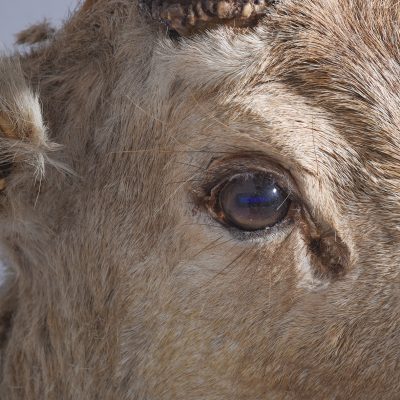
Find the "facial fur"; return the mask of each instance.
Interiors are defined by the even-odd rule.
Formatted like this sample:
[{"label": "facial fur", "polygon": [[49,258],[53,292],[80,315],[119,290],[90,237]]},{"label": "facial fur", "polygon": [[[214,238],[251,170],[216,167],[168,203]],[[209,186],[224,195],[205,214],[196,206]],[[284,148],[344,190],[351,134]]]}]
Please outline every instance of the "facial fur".
[{"label": "facial fur", "polygon": [[[165,27],[148,18],[129,0],[100,0],[87,3],[59,31],[42,36],[46,41],[34,44],[30,52],[0,61],[0,179],[1,233],[11,275],[0,292],[0,397],[6,399],[313,399],[393,399],[399,395],[399,278],[400,171],[399,146],[400,7],[395,0],[282,0],[251,30],[222,26],[189,37],[171,38]],[[255,170],[271,172],[290,195],[291,207],[287,219],[279,225],[257,233],[244,232],[227,225],[213,207],[214,188],[234,174]]]}]

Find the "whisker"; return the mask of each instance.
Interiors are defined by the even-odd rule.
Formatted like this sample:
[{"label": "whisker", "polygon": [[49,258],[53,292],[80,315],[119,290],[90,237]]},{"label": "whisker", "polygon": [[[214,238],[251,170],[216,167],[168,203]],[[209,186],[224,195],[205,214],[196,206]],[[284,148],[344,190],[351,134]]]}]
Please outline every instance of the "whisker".
[{"label": "whisker", "polygon": [[194,226],[192,225],[199,226],[207,226],[212,227],[219,228],[222,226],[215,224],[198,223],[190,223],[186,224],[182,224],[179,226]]},{"label": "whisker", "polygon": [[169,153],[193,153],[214,154],[234,154],[233,152],[221,151],[199,150],[181,150],[171,149],[155,148],[151,148],[149,149],[125,150],[109,152],[108,154],[125,154],[146,153],[150,152]]},{"label": "whisker", "polygon": [[191,261],[206,250],[210,250],[214,249],[219,246],[230,242],[233,239],[230,239],[221,243],[215,243],[224,237],[222,236],[221,236],[214,240],[206,246],[204,247],[199,251],[190,257],[188,261]]},{"label": "whisker", "polygon": [[174,161],[174,163],[187,166],[193,167],[203,171],[206,171],[207,169],[203,167],[189,163],[182,162],[176,161]]},{"label": "whisker", "polygon": [[224,274],[226,273],[224,272],[230,268],[230,267],[235,265],[246,253],[247,255],[248,250],[244,250],[230,262],[220,271],[211,278],[208,282],[208,284],[210,283],[218,277]]},{"label": "whisker", "polygon": [[289,198],[291,196],[291,192],[290,190],[286,197],[282,202],[277,208],[276,210],[278,211],[285,203]]},{"label": "whisker", "polygon": [[[248,268],[253,264],[254,260],[258,257],[259,253],[259,251],[257,251],[257,244],[254,244],[251,249],[250,252],[254,252],[254,253],[244,268],[244,271],[247,272]],[[252,273],[250,281],[251,280],[253,280],[253,279],[256,274],[256,268],[255,268]]]},{"label": "whisker", "polygon": [[312,124],[311,129],[313,145],[315,160],[316,164],[317,176],[319,184],[320,190],[321,188],[321,183],[319,167],[319,163],[316,149],[315,138],[315,134],[314,119],[314,115],[312,118]]},{"label": "whisker", "polygon": [[42,180],[43,178],[41,173],[39,177],[39,182],[37,194],[35,200],[33,209],[34,208],[35,210],[39,199],[40,194],[42,185]]},{"label": "whisker", "polygon": [[200,182],[203,180],[201,179],[191,179],[189,180],[182,181],[172,182],[166,182],[166,185],[175,184],[187,183],[192,182]]},{"label": "whisker", "polygon": [[206,112],[199,102],[198,101],[193,94],[191,96],[197,105],[199,110],[201,110],[205,116],[215,121],[222,126],[231,131],[237,134],[241,134],[241,132],[237,130],[219,120],[218,118]]},{"label": "whisker", "polygon": [[[126,96],[131,103],[146,115],[156,121],[160,123],[164,129],[167,124],[166,122],[161,120],[148,112],[135,102],[127,95]],[[183,143],[180,141],[174,136],[170,136],[171,139],[177,143],[183,146],[186,146],[190,148],[192,147],[188,144]]]},{"label": "whisker", "polygon": [[129,95],[125,95],[126,98],[137,108],[141,111],[147,116],[160,123],[163,125],[164,125],[167,123],[163,121],[152,115],[135,102]]},{"label": "whisker", "polygon": [[158,214],[168,203],[182,187],[194,177],[197,175],[192,175],[190,178],[181,184],[179,184],[177,188],[172,192],[170,196],[167,197],[167,198],[162,204],[153,214],[153,218],[158,215]]}]

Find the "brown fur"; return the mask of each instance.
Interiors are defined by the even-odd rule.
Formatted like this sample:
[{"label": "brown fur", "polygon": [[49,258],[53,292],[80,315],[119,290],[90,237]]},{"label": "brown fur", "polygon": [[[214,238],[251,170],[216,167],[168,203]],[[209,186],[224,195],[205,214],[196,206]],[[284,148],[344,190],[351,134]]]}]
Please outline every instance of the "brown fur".
[{"label": "brown fur", "polygon": [[[2,288],[1,369],[0,399],[221,399],[396,399],[400,389],[399,227],[400,223],[400,101],[398,91],[400,71],[399,3],[394,0],[281,0],[252,32],[223,27],[174,42],[163,27],[142,16],[131,0],[98,0],[88,9],[73,16],[50,41],[19,57],[19,62],[5,59],[0,63],[0,113],[7,121],[0,144],[2,164],[9,163],[5,189],[0,196],[2,235],[11,275]],[[286,225],[264,236],[247,239],[215,221],[207,203],[209,187],[231,173],[257,167],[280,173],[297,200]]]},{"label": "brown fur", "polygon": [[23,31],[19,32],[16,37],[17,44],[28,44],[32,45],[52,38],[56,30],[50,25],[48,21],[43,21],[43,22],[33,25]]}]

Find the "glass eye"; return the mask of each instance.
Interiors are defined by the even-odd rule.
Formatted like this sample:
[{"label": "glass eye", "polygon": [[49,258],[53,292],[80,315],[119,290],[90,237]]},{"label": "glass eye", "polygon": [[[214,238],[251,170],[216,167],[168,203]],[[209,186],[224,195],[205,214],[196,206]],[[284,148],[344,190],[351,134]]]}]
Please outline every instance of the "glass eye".
[{"label": "glass eye", "polygon": [[252,231],[261,230],[277,224],[285,218],[290,207],[290,203],[289,195],[279,186],[271,175],[261,173],[249,173],[235,176],[224,185],[218,195],[219,207],[226,222],[244,231]]}]

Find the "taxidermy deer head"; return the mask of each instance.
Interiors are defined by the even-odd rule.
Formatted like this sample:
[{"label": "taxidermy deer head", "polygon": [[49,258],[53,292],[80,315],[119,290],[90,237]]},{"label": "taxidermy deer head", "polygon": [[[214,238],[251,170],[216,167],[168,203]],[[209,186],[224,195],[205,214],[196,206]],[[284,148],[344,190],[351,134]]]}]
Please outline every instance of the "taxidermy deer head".
[{"label": "taxidermy deer head", "polygon": [[34,399],[203,400],[396,399],[400,389],[400,65],[400,4],[393,0],[157,0],[94,0],[85,2],[57,32],[41,24],[21,33],[18,41],[31,44],[31,49],[0,59],[0,230],[7,267],[0,291],[0,398],[10,400]]}]

